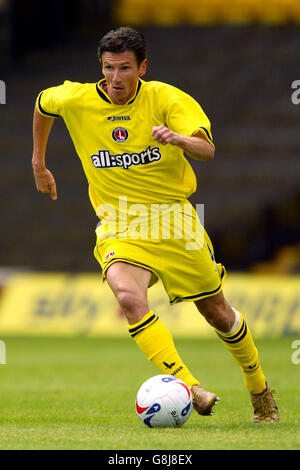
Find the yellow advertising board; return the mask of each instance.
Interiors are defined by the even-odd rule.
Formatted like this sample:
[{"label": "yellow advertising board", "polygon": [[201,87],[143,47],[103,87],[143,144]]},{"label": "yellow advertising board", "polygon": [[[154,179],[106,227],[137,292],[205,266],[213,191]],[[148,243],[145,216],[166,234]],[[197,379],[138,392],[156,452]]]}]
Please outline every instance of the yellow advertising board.
[{"label": "yellow advertising board", "polygon": [[225,2],[221,0],[160,0],[159,6],[152,0],[117,0],[113,6],[113,15],[114,19],[117,23],[138,26],[154,25],[165,26],[174,26],[182,24],[186,25],[189,24],[197,25],[210,24],[236,24],[241,25],[257,23],[272,24],[300,23],[300,9],[299,0],[266,0],[262,2],[259,0],[228,0]]},{"label": "yellow advertising board", "polygon": [[[28,274],[17,274],[11,277],[0,297],[0,336],[9,335],[54,335],[58,336],[83,335],[91,336],[112,335],[127,335],[127,323],[107,283],[102,283],[100,275],[92,274],[69,275],[65,274],[30,273]],[[300,277],[259,276],[231,274],[226,279],[224,289],[225,296],[232,305],[242,312],[256,337],[288,335],[300,334]],[[214,334],[213,330],[199,314],[193,302],[184,302],[171,306],[160,282],[149,290],[149,304],[175,336],[193,336],[206,337]]]}]

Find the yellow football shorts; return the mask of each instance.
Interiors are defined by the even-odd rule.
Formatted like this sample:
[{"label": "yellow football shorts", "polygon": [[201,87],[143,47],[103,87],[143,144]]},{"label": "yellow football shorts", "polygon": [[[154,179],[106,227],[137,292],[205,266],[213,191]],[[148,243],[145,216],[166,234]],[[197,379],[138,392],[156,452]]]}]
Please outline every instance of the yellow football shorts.
[{"label": "yellow football shorts", "polygon": [[165,204],[155,208],[151,208],[151,215],[144,207],[137,212],[137,217],[130,216],[117,221],[103,219],[96,228],[96,235],[97,239],[94,254],[101,266],[103,281],[105,278],[105,274],[110,265],[118,261],[132,264],[146,269],[152,272],[152,276],[149,287],[161,280],[172,304],[184,301],[194,301],[214,295],[221,291],[226,274],[225,267],[215,261],[213,247],[208,235],[201,223],[196,211],[188,201],[183,201],[169,205]]}]

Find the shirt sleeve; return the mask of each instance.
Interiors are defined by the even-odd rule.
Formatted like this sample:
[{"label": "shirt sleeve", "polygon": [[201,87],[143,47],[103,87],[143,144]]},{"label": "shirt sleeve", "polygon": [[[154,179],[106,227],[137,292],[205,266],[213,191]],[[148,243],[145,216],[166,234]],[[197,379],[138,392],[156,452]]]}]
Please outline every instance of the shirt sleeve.
[{"label": "shirt sleeve", "polygon": [[174,87],[167,90],[167,95],[164,99],[165,104],[165,118],[166,126],[173,131],[186,136],[192,136],[200,131],[205,139],[214,147],[214,144],[211,131],[211,125],[208,118],[199,104],[189,95]]},{"label": "shirt sleeve", "polygon": [[58,86],[49,88],[42,91],[39,94],[36,101],[36,106],[39,113],[47,117],[57,118],[62,116],[63,111],[64,89],[65,88],[64,84]]}]

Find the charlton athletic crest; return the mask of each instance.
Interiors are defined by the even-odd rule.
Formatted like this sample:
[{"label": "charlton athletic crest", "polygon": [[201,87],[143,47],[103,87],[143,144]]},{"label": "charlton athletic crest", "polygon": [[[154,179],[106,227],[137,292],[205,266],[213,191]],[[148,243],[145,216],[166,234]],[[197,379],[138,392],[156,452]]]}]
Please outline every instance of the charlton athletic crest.
[{"label": "charlton athletic crest", "polygon": [[119,128],[114,129],[112,133],[112,136],[115,141],[120,143],[126,141],[128,137],[128,132],[125,128],[121,127],[117,127]]}]

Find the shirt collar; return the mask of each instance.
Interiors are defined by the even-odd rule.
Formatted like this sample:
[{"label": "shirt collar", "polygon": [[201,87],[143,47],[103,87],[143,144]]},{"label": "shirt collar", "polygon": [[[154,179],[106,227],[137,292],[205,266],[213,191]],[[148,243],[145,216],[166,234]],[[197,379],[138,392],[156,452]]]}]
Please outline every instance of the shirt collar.
[{"label": "shirt collar", "polygon": [[[96,84],[96,90],[99,96],[105,101],[111,104],[114,104],[107,94],[100,85],[106,82],[106,78],[102,79],[97,83]],[[124,105],[128,105],[133,103],[137,96],[139,92],[143,81],[140,79],[138,79],[138,80],[134,96],[129,99]]]}]

